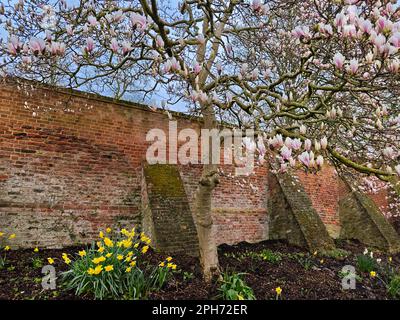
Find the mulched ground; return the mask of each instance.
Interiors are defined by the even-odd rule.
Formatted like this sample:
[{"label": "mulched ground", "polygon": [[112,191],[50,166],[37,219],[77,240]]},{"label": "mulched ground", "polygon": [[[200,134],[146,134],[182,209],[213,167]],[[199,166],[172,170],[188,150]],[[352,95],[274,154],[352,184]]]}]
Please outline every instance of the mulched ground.
[{"label": "mulched ground", "polygon": [[[364,245],[354,242],[345,241],[337,242],[337,246],[352,253],[346,259],[338,259],[309,255],[303,250],[280,241],[266,241],[256,244],[241,243],[235,246],[223,245],[219,247],[219,256],[221,267],[224,271],[247,273],[244,277],[245,281],[254,291],[257,300],[276,298],[275,287],[282,287],[282,299],[390,299],[385,286],[378,278],[372,278],[367,274],[357,273],[359,277],[355,290],[342,290],[341,281],[339,273],[343,266],[348,265],[356,266],[356,256],[364,251]],[[77,253],[77,247],[58,250],[40,250],[37,254],[30,250],[23,250],[11,251],[8,256],[8,265],[0,271],[0,299],[91,299],[91,296],[81,297],[76,297],[73,292],[64,290],[58,283],[57,290],[43,291],[41,285],[42,274],[40,266],[33,267],[33,257],[39,258],[43,263],[47,265],[47,257],[58,257],[54,265],[58,272],[65,271],[67,266],[60,259],[62,252]],[[178,264],[179,270],[162,291],[150,294],[150,299],[215,299],[218,293],[217,284],[207,285],[202,279],[198,259],[182,255],[176,255],[173,260]],[[269,249],[280,254],[282,259],[278,262],[269,262],[253,257],[265,249]],[[161,256],[149,250],[148,259],[155,262],[162,260],[166,255]],[[395,255],[393,259],[393,264],[400,267],[400,255]],[[387,261],[388,255],[375,253],[375,257],[380,257],[383,261]],[[294,258],[300,254],[305,263]]]}]

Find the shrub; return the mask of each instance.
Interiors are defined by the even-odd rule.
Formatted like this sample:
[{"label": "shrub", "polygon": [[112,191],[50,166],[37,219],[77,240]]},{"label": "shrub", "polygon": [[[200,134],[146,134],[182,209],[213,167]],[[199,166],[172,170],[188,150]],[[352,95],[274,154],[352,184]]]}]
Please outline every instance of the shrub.
[{"label": "shrub", "polygon": [[388,285],[387,292],[394,298],[400,299],[400,275],[397,275],[392,277]]},{"label": "shrub", "polygon": [[172,258],[169,257],[157,265],[152,265],[144,260],[143,257],[149,248],[151,240],[143,233],[137,234],[133,228],[130,232],[124,229],[119,233],[112,234],[111,230],[107,227],[107,234],[100,232],[100,241],[83,250],[78,252],[74,258],[64,253],[62,257],[65,263],[69,265],[70,269],[63,273],[63,280],[67,289],[74,289],[77,295],[88,294],[93,294],[96,299],[146,299],[149,293],[160,289],[166,282],[172,271],[176,269],[176,265],[171,262]]},{"label": "shrub", "polygon": [[256,300],[252,289],[246,284],[242,278],[243,273],[233,273],[231,274],[227,273],[223,273],[220,287],[217,290],[221,293],[217,296],[224,300]]}]

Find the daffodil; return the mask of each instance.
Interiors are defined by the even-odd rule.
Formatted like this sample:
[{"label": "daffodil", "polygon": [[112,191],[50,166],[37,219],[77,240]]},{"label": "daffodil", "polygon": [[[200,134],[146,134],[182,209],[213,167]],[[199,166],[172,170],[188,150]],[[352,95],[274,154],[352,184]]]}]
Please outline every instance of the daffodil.
[{"label": "daffodil", "polygon": [[79,250],[78,255],[81,257],[83,257],[87,255],[86,251],[84,250],[80,251]]},{"label": "daffodil", "polygon": [[282,291],[281,287],[277,287],[275,290],[277,295],[280,296],[282,292]]},{"label": "daffodil", "polygon": [[87,272],[89,275],[93,275],[95,272],[96,271],[92,268],[89,268],[87,271]]},{"label": "daffodil", "polygon": [[125,257],[121,254],[117,255],[117,257],[118,260],[123,260],[124,258]]},{"label": "daffodil", "polygon": [[134,248],[138,248],[139,244],[140,243],[136,243],[134,246]]},{"label": "daffodil", "polygon": [[164,267],[165,265],[164,261],[163,263],[162,261],[159,265],[160,267]]},{"label": "daffodil", "polygon": [[39,250],[38,247],[35,247],[33,251],[36,253],[40,251]]},{"label": "daffodil", "polygon": [[130,273],[132,269],[131,267],[127,267],[125,271],[126,273]]},{"label": "daffodil", "polygon": [[132,258],[128,256],[128,257],[125,258],[125,262],[130,262]]},{"label": "daffodil", "polygon": [[132,267],[136,266],[136,261],[131,261],[130,264],[131,268]]},{"label": "daffodil", "polygon": [[172,268],[173,266],[173,264],[172,263],[168,263],[167,266],[168,268]]},{"label": "daffodil", "polygon": [[96,266],[94,270],[94,274],[98,275],[99,274],[102,272],[103,268],[101,265],[97,265],[99,266]]},{"label": "daffodil", "polygon": [[9,247],[8,245],[4,247],[4,249],[5,251],[9,251],[11,249],[10,246]]},{"label": "daffodil", "polygon": [[171,258],[170,256],[166,258],[166,261],[170,262],[172,260],[172,256]]},{"label": "daffodil", "polygon": [[16,237],[16,233],[15,235],[14,233],[10,235],[9,238],[11,240],[15,238]]},{"label": "daffodil", "polygon": [[237,294],[238,301],[239,300],[244,300],[244,297],[241,295]]},{"label": "daffodil", "polygon": [[392,257],[389,257],[388,261],[389,259],[389,262],[392,262]]},{"label": "daffodil", "polygon": [[107,237],[105,237],[104,240],[105,245],[108,247],[113,247],[114,245],[113,241]]},{"label": "daffodil", "polygon": [[99,236],[101,239],[104,238],[104,234],[101,230],[99,233]]},{"label": "daffodil", "polygon": [[94,264],[98,264],[105,261],[107,259],[103,256],[99,256],[101,257],[93,258],[92,261]]},{"label": "daffodil", "polygon": [[107,253],[106,256],[106,258],[110,258],[112,255],[112,253]]},{"label": "daffodil", "polygon": [[47,262],[51,265],[54,264],[54,259],[50,257],[46,259],[49,261]]},{"label": "daffodil", "polygon": [[371,277],[374,278],[376,277],[376,272],[375,271],[371,271],[370,274]]},{"label": "daffodil", "polygon": [[97,251],[100,253],[104,253],[102,252],[106,249],[104,247],[100,247]]},{"label": "daffodil", "polygon": [[130,252],[128,252],[127,256],[130,257],[134,254],[133,253],[131,250]]},{"label": "daffodil", "polygon": [[142,249],[142,253],[144,254],[148,251],[149,247],[150,246],[144,246]]},{"label": "daffodil", "polygon": [[111,233],[112,229],[111,231],[111,228],[108,227],[106,230],[107,233]]},{"label": "daffodil", "polygon": [[62,256],[63,259],[66,264],[70,264],[71,262],[71,261],[67,254],[65,253],[63,253]]},{"label": "daffodil", "polygon": [[176,270],[177,266],[176,264],[173,264],[172,267],[173,270]]},{"label": "daffodil", "polygon": [[115,270],[114,269],[113,265],[108,265],[106,266],[105,267],[105,271],[108,272]]}]

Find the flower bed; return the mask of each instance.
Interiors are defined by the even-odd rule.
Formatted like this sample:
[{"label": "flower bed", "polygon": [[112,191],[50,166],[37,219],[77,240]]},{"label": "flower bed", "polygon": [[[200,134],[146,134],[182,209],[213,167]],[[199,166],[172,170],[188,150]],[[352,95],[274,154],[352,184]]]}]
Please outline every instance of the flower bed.
[{"label": "flower bed", "polygon": [[[369,299],[396,299],[395,292],[400,286],[395,280],[390,284],[389,274],[399,274],[400,255],[390,256],[373,251],[368,249],[356,242],[337,242],[338,247],[342,249],[328,254],[315,253],[311,254],[280,241],[266,241],[258,244],[243,243],[236,246],[223,245],[218,248],[221,267],[226,274],[225,281],[225,288],[236,290],[246,289],[247,294],[237,292],[231,296],[238,299],[253,296],[249,293],[250,287],[256,299]],[[94,299],[95,295],[92,291],[76,295],[76,288],[70,288],[62,280],[61,274],[71,269],[71,264],[87,262],[84,269],[88,275],[89,268],[96,269],[93,256],[99,257],[115,247],[117,242],[113,241],[113,247],[106,247],[103,252],[97,252],[100,246],[85,249],[86,256],[80,247],[67,248],[62,250],[43,250],[39,247],[37,253],[32,250],[8,250],[6,266],[0,270],[0,299]],[[211,299],[225,297],[221,292],[224,282],[219,282],[208,285],[202,281],[198,259],[183,255],[173,256],[173,264],[178,265],[174,271],[169,265],[170,272],[168,278],[161,286],[148,291],[147,295],[139,298],[146,299]],[[41,284],[42,279],[41,266],[47,264],[49,256],[54,260],[53,264],[59,276],[56,290],[43,290]],[[167,255],[161,255],[149,249],[144,255],[137,251],[137,263],[142,266],[149,265],[156,269],[168,267]],[[342,270],[345,265],[354,266],[356,271],[356,288],[347,290],[342,289],[342,280],[347,274]],[[103,269],[100,273],[106,277],[118,270],[122,271],[133,261],[118,260],[118,253],[114,252],[115,258],[112,263],[115,268],[108,272],[104,269],[111,263],[101,263]],[[72,260],[67,265],[62,256],[63,252]],[[147,245],[139,239],[141,248]],[[239,275],[242,282],[238,281],[234,275]],[[122,299],[135,298],[122,295]],[[124,257],[130,252],[126,251]],[[37,264],[34,268],[34,260]]]}]

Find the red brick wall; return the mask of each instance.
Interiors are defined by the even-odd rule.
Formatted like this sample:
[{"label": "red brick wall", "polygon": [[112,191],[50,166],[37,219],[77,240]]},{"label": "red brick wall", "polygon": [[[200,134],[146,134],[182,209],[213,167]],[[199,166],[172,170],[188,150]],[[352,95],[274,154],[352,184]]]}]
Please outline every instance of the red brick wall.
[{"label": "red brick wall", "polygon": [[320,216],[323,222],[328,225],[339,225],[338,205],[339,197],[339,180],[336,172],[334,168],[326,165],[316,174],[303,172],[299,170],[297,174],[314,207]]},{"label": "red brick wall", "polygon": [[[15,85],[1,83],[0,90],[0,228],[15,232],[19,235],[19,244],[25,246],[36,245],[53,247],[91,240],[100,228],[110,225],[138,224],[140,220],[141,194],[141,169],[149,143],[145,141],[146,134],[150,128],[160,128],[168,132],[168,118],[166,114],[152,111],[145,107],[122,103],[114,103],[107,99],[76,93],[71,94],[44,88],[31,90],[29,86],[18,90]],[[236,185],[236,179],[221,177],[221,184],[214,190],[213,207],[217,243],[232,243],[242,241],[258,241],[266,238],[265,182],[263,169],[258,169],[260,173]],[[193,198],[201,168],[194,166],[180,166],[181,172],[189,198]],[[199,122],[179,117],[178,128],[199,128]]]}]

